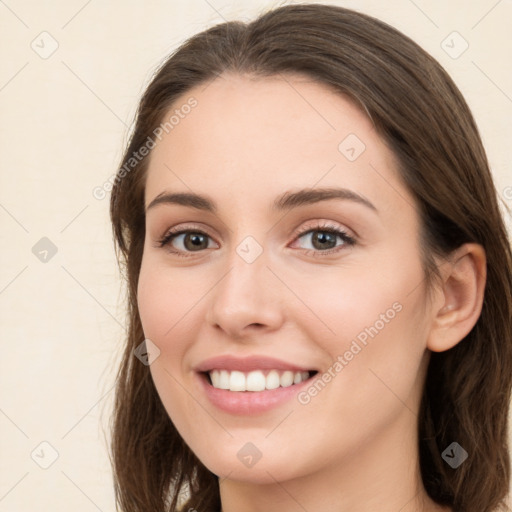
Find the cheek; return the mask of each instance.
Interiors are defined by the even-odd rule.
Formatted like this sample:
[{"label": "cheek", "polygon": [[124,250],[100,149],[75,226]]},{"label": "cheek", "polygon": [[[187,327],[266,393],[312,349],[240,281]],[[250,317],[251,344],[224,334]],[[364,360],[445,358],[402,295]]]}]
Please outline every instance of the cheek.
[{"label": "cheek", "polygon": [[[156,344],[160,351],[159,356],[153,361],[149,367],[156,389],[169,416],[181,432],[188,432],[192,427],[188,419],[195,417],[190,412],[190,396],[183,384],[183,366],[193,326],[198,324],[190,312],[193,304],[197,302],[196,294],[176,292],[181,289],[180,272],[167,271],[149,258],[143,261],[139,278],[137,294],[138,307],[145,338],[149,339]],[[193,286],[189,283],[187,290]]]},{"label": "cheek", "polygon": [[[425,309],[423,271],[417,257],[403,263],[395,257],[379,258],[379,264],[369,265],[364,268],[346,268],[337,275],[331,272],[323,276],[317,273],[314,287],[299,289],[298,295],[305,298],[308,309],[301,325],[306,331],[306,337],[313,340],[331,357],[330,375],[325,375],[326,388],[330,388],[337,415],[352,414],[358,411],[358,404],[364,403],[377,412],[385,406],[390,411],[390,401],[399,403],[390,388],[400,396],[409,396],[412,388],[416,388],[416,381],[426,347],[427,324],[425,320]],[[345,397],[342,401],[336,400],[339,393]],[[318,406],[321,401],[311,396]]]},{"label": "cheek", "polygon": [[294,290],[299,301],[292,300],[288,303],[294,310],[291,314],[295,320],[300,317],[298,324],[308,330],[308,338],[330,346],[329,352],[333,356],[348,348],[347,343],[356,338],[363,342],[371,337],[371,333],[380,332],[387,329],[390,324],[395,323],[401,311],[411,300],[412,283],[421,282],[420,269],[413,266],[409,268],[398,268],[396,264],[386,266],[380,260],[380,264],[349,266],[338,269],[327,268],[324,273],[316,270],[314,276],[289,276],[288,280],[294,283]]},{"label": "cheek", "polygon": [[190,319],[193,315],[193,308],[200,296],[200,292],[186,274],[167,268],[153,258],[148,258],[143,261],[138,283],[137,298],[139,313],[145,336],[158,344],[161,350],[165,350],[170,340],[173,340],[173,348],[179,347],[179,341],[182,337],[178,335],[190,323]]},{"label": "cheek", "polygon": [[[179,279],[180,273],[167,271],[157,264],[148,260],[142,264],[138,285],[138,309],[145,338],[150,339],[159,349],[159,354],[149,367],[155,386],[168,413],[172,417],[182,417],[186,409],[186,395],[182,396],[183,392],[182,384],[187,351],[191,336],[198,323],[194,315],[193,304],[197,302],[197,297],[188,297],[186,293],[177,293],[182,287]],[[189,289],[192,283],[188,283]]]},{"label": "cheek", "polygon": [[161,339],[165,332],[172,326],[169,312],[175,311],[173,294],[167,293],[167,288],[163,279],[158,279],[157,273],[153,271],[146,271],[142,270],[139,279],[137,297],[139,313],[144,331],[145,337],[156,340]]}]

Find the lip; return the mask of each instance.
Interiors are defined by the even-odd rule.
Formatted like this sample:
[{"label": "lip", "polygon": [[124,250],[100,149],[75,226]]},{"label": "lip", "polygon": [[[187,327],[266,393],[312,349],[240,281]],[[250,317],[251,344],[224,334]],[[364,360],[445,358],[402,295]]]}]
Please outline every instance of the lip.
[{"label": "lip", "polygon": [[[235,357],[231,355],[222,355],[204,360],[194,368],[199,383],[210,402],[217,408],[230,414],[248,416],[264,413],[285,403],[292,399],[302,390],[310,385],[318,369],[287,362],[279,359],[260,355],[256,355],[243,358]],[[248,372],[256,370],[274,370],[299,372],[303,371],[314,372],[308,379],[298,384],[294,384],[290,386],[256,392],[248,391],[235,392],[228,390],[214,388],[206,373],[214,369],[221,370]]]},{"label": "lip", "polygon": [[235,392],[228,390],[214,388],[211,384],[206,373],[195,373],[195,375],[210,402],[219,409],[225,412],[235,415],[249,416],[263,413],[279,406],[289,401],[293,398],[302,390],[311,385],[312,380],[315,378],[316,374],[301,383],[269,390],[265,390],[256,392],[248,391]]},{"label": "lip", "polygon": [[272,369],[286,371],[319,371],[316,368],[306,367],[294,364],[275,358],[259,355],[249,356],[244,358],[240,358],[229,355],[221,355],[206,360],[197,365],[194,369],[198,372],[208,372],[215,369],[233,371],[249,372],[256,370],[270,370]]}]

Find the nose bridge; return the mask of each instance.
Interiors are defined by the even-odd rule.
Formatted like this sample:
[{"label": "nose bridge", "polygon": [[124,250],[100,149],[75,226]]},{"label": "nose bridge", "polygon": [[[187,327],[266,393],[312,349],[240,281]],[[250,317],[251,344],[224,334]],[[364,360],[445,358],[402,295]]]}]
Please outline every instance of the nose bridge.
[{"label": "nose bridge", "polygon": [[277,283],[270,282],[276,280],[272,273],[267,267],[268,260],[262,247],[253,239],[246,237],[232,252],[227,262],[227,272],[214,288],[210,304],[209,319],[210,323],[220,327],[234,336],[240,335],[246,326],[257,324],[274,330],[282,320],[281,302],[277,296]]}]

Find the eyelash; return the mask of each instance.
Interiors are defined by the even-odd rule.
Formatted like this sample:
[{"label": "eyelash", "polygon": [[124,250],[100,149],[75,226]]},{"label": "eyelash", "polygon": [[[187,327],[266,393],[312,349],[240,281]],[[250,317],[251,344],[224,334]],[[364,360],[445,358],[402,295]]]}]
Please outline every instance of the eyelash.
[{"label": "eyelash", "polygon": [[[347,246],[355,246],[356,240],[345,231],[333,225],[320,223],[316,225],[305,228],[296,233],[294,240],[312,232],[317,232],[328,233],[339,236],[343,240],[343,244],[327,250],[303,249],[306,255],[312,255],[316,257],[320,255],[328,255],[338,252]],[[157,240],[157,245],[160,249],[168,245],[168,251],[180,257],[192,257],[196,251],[184,251],[173,249],[170,244],[174,238],[182,234],[186,234],[190,233],[199,234],[211,238],[207,233],[200,229],[196,229],[192,226],[169,230],[161,239]]]}]

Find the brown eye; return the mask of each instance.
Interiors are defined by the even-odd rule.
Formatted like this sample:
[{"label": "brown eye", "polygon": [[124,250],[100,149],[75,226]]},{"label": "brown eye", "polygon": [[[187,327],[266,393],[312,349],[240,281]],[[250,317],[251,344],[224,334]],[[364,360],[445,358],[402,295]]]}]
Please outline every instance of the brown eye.
[{"label": "brown eye", "polygon": [[[336,252],[345,246],[353,246],[356,242],[354,238],[349,235],[343,230],[334,226],[327,225],[329,226],[317,226],[302,232],[297,235],[298,239],[306,238],[312,247],[312,249],[308,247],[301,247],[308,252],[321,253],[327,253]],[[341,240],[341,243],[337,244],[337,240]]]},{"label": "brown eye", "polygon": [[191,252],[199,252],[210,247],[208,243],[211,237],[202,231],[187,229],[182,229],[182,230],[169,232],[160,240],[158,242],[158,247],[166,247],[173,253],[180,255],[187,256]]},{"label": "brown eye", "polygon": [[[323,231],[311,231],[311,232],[307,234],[311,235],[310,241],[314,249],[323,250],[333,248],[336,246],[336,241],[337,235],[329,232]],[[307,235],[303,235],[301,238],[305,237]]]},{"label": "brown eye", "polygon": [[204,249],[208,247],[208,236],[201,233],[184,233],[183,243],[184,247],[188,250],[194,251],[200,249]]}]

